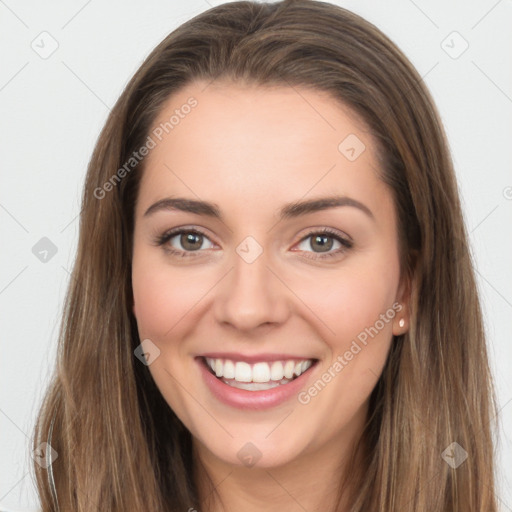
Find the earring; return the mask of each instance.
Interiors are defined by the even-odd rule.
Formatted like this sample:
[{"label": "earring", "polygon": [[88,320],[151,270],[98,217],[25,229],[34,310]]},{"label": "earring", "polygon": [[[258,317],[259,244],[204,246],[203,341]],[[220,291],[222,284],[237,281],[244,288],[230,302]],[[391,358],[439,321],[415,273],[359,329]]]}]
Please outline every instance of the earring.
[{"label": "earring", "polygon": [[402,327],[405,325],[405,322],[403,318],[399,320],[399,326]]}]

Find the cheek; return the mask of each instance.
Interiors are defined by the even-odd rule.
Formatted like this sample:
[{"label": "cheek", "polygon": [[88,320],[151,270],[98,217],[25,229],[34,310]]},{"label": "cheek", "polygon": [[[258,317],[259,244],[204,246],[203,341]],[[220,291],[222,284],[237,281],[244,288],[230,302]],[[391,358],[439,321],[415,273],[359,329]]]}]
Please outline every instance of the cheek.
[{"label": "cheek", "polygon": [[337,432],[340,425],[346,425],[367,401],[381,374],[392,342],[392,323],[397,310],[393,307],[394,301],[395,284],[392,272],[386,275],[378,272],[358,273],[353,272],[344,276],[343,285],[331,287],[327,293],[317,293],[312,297],[316,302],[312,309],[319,311],[322,322],[330,328],[324,339],[330,353],[330,358],[325,360],[317,380],[300,395],[300,403],[311,404],[319,410],[325,411],[329,418],[324,425],[326,431]]},{"label": "cheek", "polygon": [[[330,307],[331,319],[336,335],[331,337],[331,348],[333,352],[333,361],[340,363],[337,367],[338,385],[342,387],[341,393],[351,390],[343,399],[355,409],[367,398],[374,387],[383,369],[391,345],[393,319],[397,315],[396,290],[399,273],[399,269],[395,262],[382,259],[381,263],[360,272],[355,271],[346,276],[343,286],[331,291],[330,304],[340,304],[339,308]],[[324,307],[329,308],[327,302]]]},{"label": "cheek", "polygon": [[[379,263],[375,262],[371,264],[349,268],[345,268],[338,274],[333,274],[325,278],[310,280],[302,282],[302,290],[298,289],[297,294],[302,297],[307,297],[307,304],[327,329],[322,331],[329,339],[332,350],[338,353],[345,350],[345,346],[362,333],[376,324],[383,337],[388,337],[392,331],[392,324],[390,320],[396,313],[392,307],[395,301],[398,276],[398,269],[391,261],[388,266],[384,260]],[[384,326],[380,320],[382,315],[388,314]]]},{"label": "cheek", "polygon": [[137,323],[140,331],[144,332],[145,337],[153,337],[160,339],[178,322],[179,318],[183,317],[190,308],[189,303],[193,302],[195,295],[184,279],[180,279],[179,275],[175,275],[153,268],[140,268],[134,265],[132,277],[133,292]]},{"label": "cheek", "polygon": [[155,254],[154,250],[150,252],[141,248],[135,251],[132,267],[132,286],[136,318],[140,336],[162,342],[183,335],[190,326],[192,317],[200,313],[205,297],[219,278],[210,271],[194,266],[180,268],[172,266],[165,261],[165,256]]},{"label": "cheek", "polygon": [[186,334],[184,330],[187,324],[184,320],[198,301],[201,292],[197,283],[192,284],[179,272],[175,272],[162,262],[151,261],[151,255],[144,259],[141,252],[138,257],[134,257],[132,271],[132,283],[137,325],[140,339],[149,339],[158,346],[161,355],[148,368],[157,386],[170,407],[177,412],[184,409],[186,401],[171,375],[175,375],[182,371],[181,365],[175,366],[174,362],[181,361],[187,344],[173,343],[172,340],[178,340]]},{"label": "cheek", "polygon": [[176,322],[181,315],[184,303],[183,296],[187,289],[185,283],[181,283],[179,275],[173,275],[165,265],[153,254],[140,247],[135,246],[132,268],[132,283],[134,306],[137,322],[141,336],[150,338],[161,339],[165,334]]}]

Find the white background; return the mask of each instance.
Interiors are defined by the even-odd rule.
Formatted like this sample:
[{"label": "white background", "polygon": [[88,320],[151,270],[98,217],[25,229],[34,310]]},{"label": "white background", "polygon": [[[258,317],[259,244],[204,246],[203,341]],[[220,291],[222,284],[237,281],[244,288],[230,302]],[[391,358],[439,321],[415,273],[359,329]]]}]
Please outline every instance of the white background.
[{"label": "white background", "polygon": [[[82,0],[45,2],[0,0],[0,93],[1,118],[0,258],[1,355],[0,360],[0,506],[13,511],[36,510],[37,504],[30,468],[30,443],[35,415],[53,366],[62,305],[76,248],[80,196],[88,160],[108,113],[128,81],[150,51],[176,26],[221,1],[116,1]],[[499,501],[503,511],[512,511],[512,475],[505,473],[512,465],[512,241],[512,2],[508,0],[456,1],[362,0],[335,2],[367,18],[397,43],[420,72],[434,97],[446,128],[456,169],[477,270],[500,408],[501,436],[497,450],[501,475]],[[57,254],[44,264],[31,251],[40,238],[47,237],[57,246]],[[53,37],[59,45],[55,52],[44,60],[31,48],[44,38],[47,50]],[[470,46],[457,58],[452,58],[462,47],[463,41],[451,32],[456,31]],[[52,37],[39,35],[46,30]]]}]

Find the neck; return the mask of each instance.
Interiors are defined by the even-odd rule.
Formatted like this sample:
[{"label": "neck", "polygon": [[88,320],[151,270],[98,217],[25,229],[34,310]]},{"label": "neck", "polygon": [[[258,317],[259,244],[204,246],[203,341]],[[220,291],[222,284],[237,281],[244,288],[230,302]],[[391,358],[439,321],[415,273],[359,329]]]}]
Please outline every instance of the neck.
[{"label": "neck", "polygon": [[354,442],[359,438],[344,431],[335,439],[312,452],[305,452],[286,464],[270,467],[249,467],[230,464],[215,456],[201,443],[194,439],[195,479],[197,483],[201,512],[254,512],[264,510],[268,512],[282,512],[282,510],[292,510],[314,512],[344,512],[349,510],[349,499],[348,490],[339,492],[345,477],[353,474],[360,467],[361,459],[360,452],[352,458]]}]

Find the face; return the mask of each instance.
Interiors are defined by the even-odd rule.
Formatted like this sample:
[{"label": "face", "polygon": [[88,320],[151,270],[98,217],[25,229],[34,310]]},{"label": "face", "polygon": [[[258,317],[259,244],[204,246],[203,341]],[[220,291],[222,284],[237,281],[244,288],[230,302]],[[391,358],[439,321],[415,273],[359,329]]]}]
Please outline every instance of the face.
[{"label": "face", "polygon": [[[312,89],[280,87],[271,89],[230,83],[193,83],[169,98],[154,125],[136,206],[132,274],[134,309],[141,341],[149,357],[149,370],[164,398],[191,433],[202,455],[231,464],[273,467],[322,453],[330,456],[359,435],[366,418],[368,398],[381,373],[393,336],[407,330],[407,310],[400,281],[397,223],[391,192],[379,178],[375,146],[363,123],[329,95]],[[330,204],[318,202],[323,198],[337,198]]]}]

